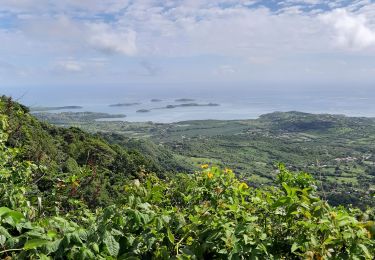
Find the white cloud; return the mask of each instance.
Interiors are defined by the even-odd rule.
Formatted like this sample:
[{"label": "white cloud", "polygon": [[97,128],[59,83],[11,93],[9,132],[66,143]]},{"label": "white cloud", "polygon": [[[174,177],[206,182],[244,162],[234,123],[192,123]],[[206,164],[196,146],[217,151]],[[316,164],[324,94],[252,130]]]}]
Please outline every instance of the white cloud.
[{"label": "white cloud", "polygon": [[88,39],[88,43],[97,49],[106,53],[118,53],[131,56],[135,55],[137,53],[136,40],[136,31],[132,30],[120,28],[113,28],[107,24],[101,23],[96,23],[92,24],[88,24],[89,32]]},{"label": "white cloud", "polygon": [[315,5],[320,4],[324,1],[320,0],[286,0],[281,2],[278,4],[285,5],[296,4],[300,4]]},{"label": "white cloud", "polygon": [[47,6],[47,1],[45,0],[2,0],[1,3],[0,7],[0,11],[22,12],[29,10],[37,10],[41,8],[43,8]]},{"label": "white cloud", "polygon": [[336,40],[337,44],[342,47],[351,49],[358,50],[370,47],[375,46],[375,31],[368,26],[366,19],[363,15],[355,15],[350,13],[343,9],[338,9],[323,15],[321,17],[322,20],[333,27],[335,32]]},{"label": "white cloud", "polygon": [[130,0],[64,0],[55,1],[47,0],[1,0],[0,11],[3,11],[17,13],[26,13],[30,12],[42,14],[44,15],[50,13],[65,13],[63,12],[86,14],[107,13],[115,13],[120,11],[128,6],[130,2]]},{"label": "white cloud", "polygon": [[98,58],[81,59],[73,57],[69,57],[67,58],[60,58],[55,60],[52,65],[52,71],[58,73],[67,73],[92,74],[92,72],[96,72],[97,73],[100,69],[101,70],[105,69],[108,64],[108,59]]},{"label": "white cloud", "polygon": [[73,54],[81,52],[86,52],[90,50],[95,50],[105,54],[118,54],[132,56],[137,53],[136,38],[136,31],[112,24],[108,24],[101,22],[97,22],[89,21],[81,22],[74,20],[67,16],[63,15],[61,16],[42,18],[31,18],[23,21],[21,29],[29,38],[48,46],[55,51],[58,49]]},{"label": "white cloud", "polygon": [[[5,14],[6,23],[0,24],[0,57],[21,69],[32,68],[33,76],[39,72],[42,79],[52,68],[66,72],[76,72],[72,78],[108,73],[107,78],[112,79],[112,72],[116,71],[119,81],[131,79],[133,75],[124,75],[123,71],[136,71],[137,79],[144,78],[155,80],[164,77],[173,77],[183,80],[184,75],[189,80],[191,76],[219,78],[212,75],[224,75],[229,78],[269,77],[268,75],[278,75],[287,77],[284,72],[288,70],[292,76],[301,68],[323,67],[335,74],[337,70],[330,59],[344,59],[348,56],[362,55],[372,67],[375,42],[375,5],[366,1],[352,1],[345,6],[346,10],[328,10],[324,8],[329,4],[334,8],[343,6],[344,2],[340,0],[331,1],[319,0],[286,0],[270,7],[266,5],[272,1],[250,0],[181,0],[175,1],[131,0],[61,0],[57,1],[43,0],[1,0],[0,14]],[[91,57],[107,60],[95,63]],[[249,69],[258,73],[248,73]],[[344,70],[353,68],[349,65]]]},{"label": "white cloud", "polygon": [[[60,49],[72,52],[87,51],[91,49],[107,54],[119,54],[127,56],[156,56],[173,57],[203,55],[213,55],[257,57],[282,56],[294,52],[313,52],[330,51],[329,41],[331,36],[325,25],[316,20],[320,17],[334,28],[339,45],[355,49],[360,49],[372,45],[374,40],[374,34],[365,22],[364,15],[353,15],[345,11],[336,11],[320,16],[321,11],[305,13],[297,3],[316,4],[323,2],[319,0],[289,0],[283,2],[295,5],[279,9],[276,13],[265,7],[251,8],[244,6],[255,3],[255,1],[234,0],[206,1],[185,0],[177,1],[117,1],[85,0],[81,1],[66,0],[51,4],[54,10],[60,10],[65,15],[49,15],[42,19],[31,18],[27,19],[28,29],[37,39],[52,43]],[[109,18],[97,18],[105,12],[119,12]],[[90,14],[92,16],[76,18],[77,10]],[[29,7],[30,0],[22,0],[18,6]],[[218,4],[228,6],[224,8]]]}]

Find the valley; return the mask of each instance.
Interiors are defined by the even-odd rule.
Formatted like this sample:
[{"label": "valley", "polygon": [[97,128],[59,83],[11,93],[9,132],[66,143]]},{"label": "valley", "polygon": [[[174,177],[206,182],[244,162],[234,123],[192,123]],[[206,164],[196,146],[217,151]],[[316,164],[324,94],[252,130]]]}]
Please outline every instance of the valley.
[{"label": "valley", "polygon": [[375,205],[372,197],[375,192],[375,119],[365,118],[346,117],[341,115],[315,114],[296,112],[277,112],[260,116],[257,120],[215,120],[189,121],[167,124],[147,122],[135,123],[118,121],[106,122],[100,122],[93,120],[82,120],[76,118],[71,121],[57,120],[58,114],[39,116],[39,118],[58,125],[71,126],[77,126],[87,131],[98,133],[111,142],[125,146],[133,142],[149,142],[174,154],[175,159],[185,164],[192,165],[192,169],[199,169],[200,165],[207,163],[232,168],[237,175],[255,187],[272,184],[277,173],[277,165],[281,162],[286,164],[292,170],[310,172],[320,183],[318,188],[323,196],[334,205],[342,204],[347,205],[352,204],[363,208]]}]

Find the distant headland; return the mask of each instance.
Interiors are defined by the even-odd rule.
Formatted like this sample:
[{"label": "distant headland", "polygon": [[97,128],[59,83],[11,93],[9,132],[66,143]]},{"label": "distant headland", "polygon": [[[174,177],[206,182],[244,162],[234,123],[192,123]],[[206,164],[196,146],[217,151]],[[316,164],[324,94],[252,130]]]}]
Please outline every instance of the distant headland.
[{"label": "distant headland", "polygon": [[67,110],[80,109],[84,108],[81,106],[68,106],[52,107],[44,107],[41,106],[37,107],[30,107],[30,111],[33,112],[41,112],[46,111],[63,110]]}]

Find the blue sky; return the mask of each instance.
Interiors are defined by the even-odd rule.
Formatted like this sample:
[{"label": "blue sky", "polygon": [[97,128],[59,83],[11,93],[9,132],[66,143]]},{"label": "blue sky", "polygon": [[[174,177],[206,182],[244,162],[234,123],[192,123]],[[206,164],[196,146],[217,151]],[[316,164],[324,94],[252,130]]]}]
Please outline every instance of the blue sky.
[{"label": "blue sky", "polygon": [[375,83],[375,2],[363,0],[348,1],[302,0],[267,1],[255,0],[178,0],[174,1],[140,0],[58,0],[2,0],[0,7],[0,88],[20,86],[75,86],[137,84],[176,84],[190,82],[210,86],[216,83],[231,85],[239,84],[251,86],[255,83],[287,86],[292,84],[302,87],[306,85],[328,85],[333,88],[345,85],[370,85]]}]

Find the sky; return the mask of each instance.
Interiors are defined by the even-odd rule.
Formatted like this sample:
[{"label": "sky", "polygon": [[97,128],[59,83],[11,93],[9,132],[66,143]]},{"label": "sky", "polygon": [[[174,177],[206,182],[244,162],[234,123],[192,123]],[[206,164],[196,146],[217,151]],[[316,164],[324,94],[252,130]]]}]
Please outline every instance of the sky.
[{"label": "sky", "polygon": [[267,0],[178,0],[172,1],[162,0],[0,0],[0,88],[44,86],[52,88],[67,86],[101,86],[138,84],[143,85],[174,85],[192,83],[199,85],[224,85],[228,87],[236,85],[252,86],[262,84],[275,87],[295,85],[302,89],[306,86],[329,86],[333,88],[344,86],[357,87],[362,85],[371,86],[375,83],[375,1],[357,0],[287,0],[281,1]]}]

